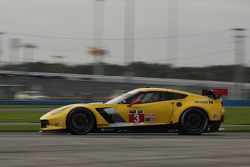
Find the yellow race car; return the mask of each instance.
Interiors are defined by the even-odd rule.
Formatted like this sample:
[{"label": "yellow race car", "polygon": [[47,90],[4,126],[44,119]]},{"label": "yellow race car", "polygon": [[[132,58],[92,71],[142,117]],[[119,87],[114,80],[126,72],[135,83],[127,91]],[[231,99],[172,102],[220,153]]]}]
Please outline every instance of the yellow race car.
[{"label": "yellow race car", "polygon": [[227,89],[204,90],[202,95],[194,94],[178,90],[158,88],[139,88],[124,94],[104,103],[74,104],[61,107],[51,111],[44,115],[40,118],[41,124],[41,131],[53,131],[62,130],[70,132],[71,134],[82,135],[92,132],[111,130],[123,130],[128,131],[133,130],[146,131],[144,130],[156,131],[161,130],[166,131],[173,128],[177,129],[180,134],[198,135],[206,131],[218,131],[221,123],[224,119],[224,110],[223,103],[220,97],[227,94]]}]

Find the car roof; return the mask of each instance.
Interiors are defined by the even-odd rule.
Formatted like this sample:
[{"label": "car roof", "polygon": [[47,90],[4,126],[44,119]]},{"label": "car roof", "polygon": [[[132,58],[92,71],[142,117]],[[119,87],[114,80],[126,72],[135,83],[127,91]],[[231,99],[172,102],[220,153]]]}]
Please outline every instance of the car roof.
[{"label": "car roof", "polygon": [[173,89],[159,88],[140,88],[136,89],[136,90],[144,92],[158,91],[167,92],[172,92],[186,94],[192,94],[190,93],[178,90]]}]

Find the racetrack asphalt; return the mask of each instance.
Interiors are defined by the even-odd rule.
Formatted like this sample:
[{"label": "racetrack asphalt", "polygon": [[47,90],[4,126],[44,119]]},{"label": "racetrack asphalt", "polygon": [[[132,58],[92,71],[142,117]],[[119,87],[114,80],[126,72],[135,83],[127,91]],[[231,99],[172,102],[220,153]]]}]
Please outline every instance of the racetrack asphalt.
[{"label": "racetrack asphalt", "polygon": [[150,133],[144,134],[128,133],[112,133],[90,134],[83,136],[78,136],[66,134],[43,134],[36,132],[15,133],[11,132],[2,132],[0,135],[0,167],[12,167],[16,166],[21,167],[52,166],[58,167],[79,166],[95,167],[99,166],[112,167],[126,166],[141,167],[163,167],[167,166],[194,167],[211,167],[215,166],[230,167],[250,167],[250,133],[226,133],[224,132],[203,134],[199,136],[185,136],[172,133]]}]

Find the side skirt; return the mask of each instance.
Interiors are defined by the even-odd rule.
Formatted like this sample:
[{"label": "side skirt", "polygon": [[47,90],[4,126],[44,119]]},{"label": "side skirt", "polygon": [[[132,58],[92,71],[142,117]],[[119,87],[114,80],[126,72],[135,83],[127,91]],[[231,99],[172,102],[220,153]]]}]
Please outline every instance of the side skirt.
[{"label": "side skirt", "polygon": [[174,130],[178,128],[178,124],[172,124],[170,125],[156,125],[144,126],[122,127],[106,128],[102,128],[98,129],[98,132],[108,132],[115,133],[113,132],[126,133],[158,133],[165,133],[171,131],[169,130]]},{"label": "side skirt", "polygon": [[[173,124],[169,125],[155,125],[145,126],[123,127],[105,128],[99,128],[92,131],[89,133],[160,133],[175,132],[178,128],[178,124]],[[63,133],[67,133],[69,132],[65,129],[61,130],[56,130],[38,131],[45,134]]]}]

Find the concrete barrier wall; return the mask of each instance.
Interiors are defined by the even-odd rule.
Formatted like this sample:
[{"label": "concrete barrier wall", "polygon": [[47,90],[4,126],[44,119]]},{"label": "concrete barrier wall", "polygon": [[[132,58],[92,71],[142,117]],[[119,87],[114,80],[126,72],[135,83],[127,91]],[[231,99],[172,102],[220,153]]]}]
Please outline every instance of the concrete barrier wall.
[{"label": "concrete barrier wall", "polygon": [[102,102],[106,102],[102,100],[0,100],[0,105],[41,105],[41,106],[43,105],[54,106],[52,105],[56,106],[60,106],[72,104],[83,103],[87,103]]},{"label": "concrete barrier wall", "polygon": [[[13,89],[7,91],[6,89],[0,89],[0,100],[9,99],[14,99],[14,95],[19,91],[38,90],[42,92],[53,99],[94,99],[92,98],[104,99],[109,97],[113,95],[115,90],[120,90],[126,92],[132,90],[136,88],[149,87],[156,87],[163,88],[174,89],[200,94],[202,91],[202,89],[229,88],[229,95],[222,98],[226,99],[236,99],[238,96],[235,83],[231,82],[206,81],[178,79],[156,78],[133,77],[111,76],[97,76],[89,75],[67,74],[43,73],[29,73],[28,78],[26,75],[19,72],[0,71],[0,75],[2,73],[0,76],[1,86],[16,85]],[[250,99],[250,83],[245,83],[244,86],[245,89],[243,98]]]},{"label": "concrete barrier wall", "polygon": [[[37,101],[27,100],[1,100],[0,103],[0,105],[52,105],[59,106],[72,104],[81,103],[85,103],[102,102],[106,102],[103,100],[41,100]],[[250,100],[223,100],[225,107],[250,107]]]}]

